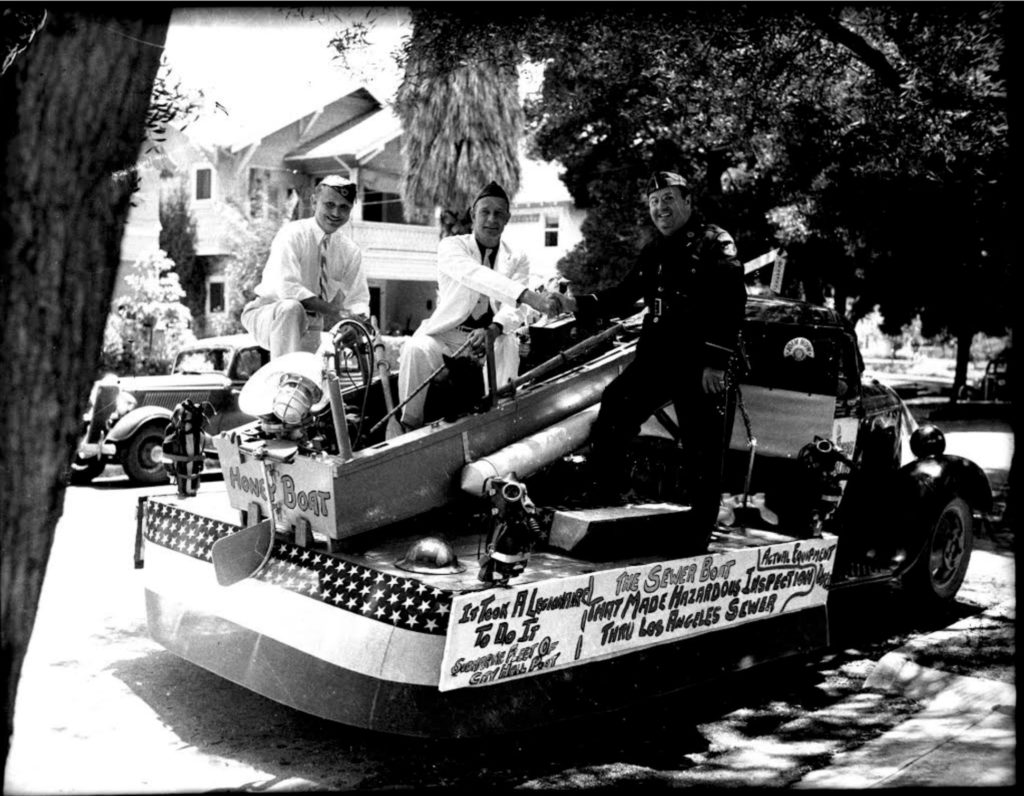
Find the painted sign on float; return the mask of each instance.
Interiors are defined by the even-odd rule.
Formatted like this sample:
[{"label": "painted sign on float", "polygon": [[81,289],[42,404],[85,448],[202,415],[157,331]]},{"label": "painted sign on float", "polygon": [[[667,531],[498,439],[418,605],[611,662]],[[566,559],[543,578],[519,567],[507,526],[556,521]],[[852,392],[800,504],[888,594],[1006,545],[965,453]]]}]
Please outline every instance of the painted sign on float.
[{"label": "painted sign on float", "polygon": [[825,604],[835,558],[836,538],[805,540],[626,568],[458,596],[453,601],[439,687],[441,691],[485,686],[625,654],[640,649]]}]

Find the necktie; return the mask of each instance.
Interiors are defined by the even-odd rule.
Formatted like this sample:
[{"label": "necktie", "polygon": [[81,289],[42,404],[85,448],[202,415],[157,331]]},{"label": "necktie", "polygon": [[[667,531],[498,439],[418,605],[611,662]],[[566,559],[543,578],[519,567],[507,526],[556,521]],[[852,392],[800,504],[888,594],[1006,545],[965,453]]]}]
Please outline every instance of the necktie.
[{"label": "necktie", "polygon": [[320,245],[320,261],[319,288],[320,298],[324,300],[328,300],[327,254],[330,235],[324,235]]},{"label": "necktie", "polygon": [[[476,304],[471,311],[470,316],[472,319],[476,320],[483,316],[490,308],[489,298],[485,295],[481,294]],[[497,250],[493,249],[487,248],[482,251],[482,262],[485,266],[493,268],[493,264],[492,259]]]}]

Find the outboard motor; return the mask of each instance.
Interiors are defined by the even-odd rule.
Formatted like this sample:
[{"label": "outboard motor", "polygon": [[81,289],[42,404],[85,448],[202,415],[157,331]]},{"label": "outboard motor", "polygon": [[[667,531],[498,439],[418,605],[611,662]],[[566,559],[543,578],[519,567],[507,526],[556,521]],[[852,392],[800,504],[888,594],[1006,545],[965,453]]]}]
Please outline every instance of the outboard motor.
[{"label": "outboard motor", "polygon": [[797,463],[801,465],[804,496],[806,500],[803,521],[804,526],[809,534],[814,537],[820,537],[825,525],[834,513],[843,494],[844,484],[854,466],[853,461],[844,454],[829,440],[816,436],[814,441],[802,447],[797,455]]},{"label": "outboard motor", "polygon": [[179,497],[188,497],[197,495],[200,479],[204,464],[205,431],[209,417],[215,413],[211,404],[207,402],[199,404],[187,399],[177,405],[165,430],[163,444],[163,457],[165,468],[171,482],[176,483]]},{"label": "outboard motor", "polygon": [[486,490],[492,502],[491,512],[493,520],[492,529],[478,575],[480,581],[505,586],[511,578],[522,574],[528,562],[529,555],[543,534],[535,515],[535,507],[528,497],[524,485],[510,477],[489,479]]}]

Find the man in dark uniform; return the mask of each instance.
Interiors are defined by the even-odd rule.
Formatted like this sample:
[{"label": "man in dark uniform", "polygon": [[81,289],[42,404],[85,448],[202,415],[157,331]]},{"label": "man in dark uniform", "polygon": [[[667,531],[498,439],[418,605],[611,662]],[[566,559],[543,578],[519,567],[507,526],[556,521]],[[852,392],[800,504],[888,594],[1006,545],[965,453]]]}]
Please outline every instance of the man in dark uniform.
[{"label": "man in dark uniform", "polygon": [[675,406],[690,489],[692,527],[709,536],[717,518],[728,409],[726,373],[738,339],[746,298],[743,269],[733,239],[724,229],[704,222],[694,210],[690,188],[683,176],[670,172],[655,172],[647,188],[650,217],[660,234],[642,249],[636,265],[617,287],[595,294],[563,298],[563,309],[586,315],[623,315],[642,296],[647,309],[634,361],[604,390],[600,411],[592,430],[590,459],[605,488],[615,488],[627,446],[647,418],[671,400]]}]

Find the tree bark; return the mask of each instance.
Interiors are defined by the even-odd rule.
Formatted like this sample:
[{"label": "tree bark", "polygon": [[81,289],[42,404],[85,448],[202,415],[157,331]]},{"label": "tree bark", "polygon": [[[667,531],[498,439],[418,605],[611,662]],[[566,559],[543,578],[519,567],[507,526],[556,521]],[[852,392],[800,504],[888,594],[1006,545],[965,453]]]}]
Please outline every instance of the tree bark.
[{"label": "tree bark", "polygon": [[955,361],[954,377],[951,391],[950,402],[955,404],[961,395],[965,395],[968,378],[968,369],[971,358],[971,346],[973,341],[975,325],[962,322],[956,323],[956,331],[957,351]]},{"label": "tree bark", "polygon": [[[5,384],[0,393],[3,444],[0,471],[0,586],[2,641],[0,661],[8,690],[2,764],[5,770],[11,737],[17,686],[34,622],[55,528],[63,509],[66,469],[74,450],[90,387],[97,374],[104,325],[117,273],[122,235],[134,184],[134,166],[144,134],[151,91],[166,34],[171,7],[158,5],[123,13],[55,6],[39,33],[0,78],[0,105],[4,110],[4,208],[0,226],[3,269],[0,274],[0,363]],[[100,532],[103,528],[80,528],[81,533]]]}]

